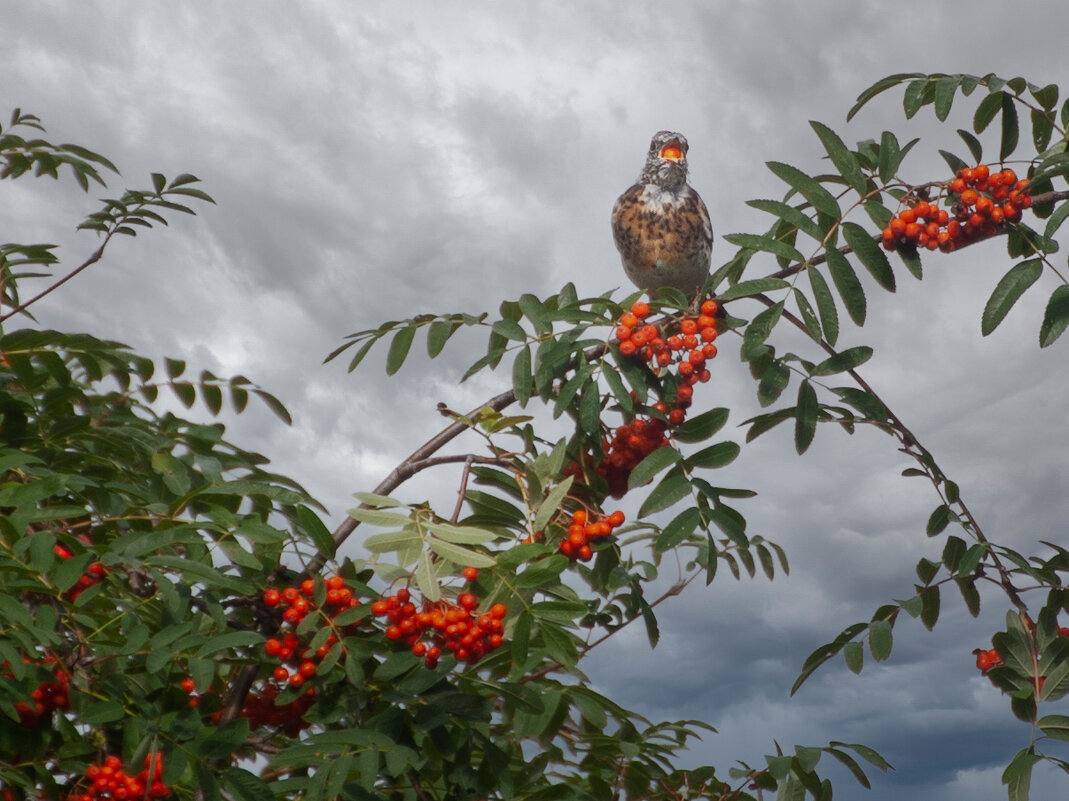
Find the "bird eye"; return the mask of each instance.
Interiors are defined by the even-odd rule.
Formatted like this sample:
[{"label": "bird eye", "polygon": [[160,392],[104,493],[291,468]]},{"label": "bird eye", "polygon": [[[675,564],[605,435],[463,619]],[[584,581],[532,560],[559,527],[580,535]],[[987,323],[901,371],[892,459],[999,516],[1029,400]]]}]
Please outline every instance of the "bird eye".
[{"label": "bird eye", "polygon": [[682,153],[679,147],[672,146],[667,146],[661,150],[660,156],[665,159],[678,160],[682,159]]}]

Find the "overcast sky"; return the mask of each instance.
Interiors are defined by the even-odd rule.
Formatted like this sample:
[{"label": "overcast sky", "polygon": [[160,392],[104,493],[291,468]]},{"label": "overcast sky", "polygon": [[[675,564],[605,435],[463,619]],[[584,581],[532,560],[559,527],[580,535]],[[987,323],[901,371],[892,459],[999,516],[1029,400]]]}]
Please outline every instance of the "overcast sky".
[{"label": "overcast sky", "polygon": [[[51,140],[83,144],[110,157],[123,172],[108,188],[148,187],[148,172],[195,173],[219,204],[161,231],[113,243],[106,259],[35,311],[43,325],[119,338],[147,355],[185,357],[193,369],[248,376],[283,399],[296,419],[289,430],[259,409],[227,423],[233,440],[271,456],[278,470],[299,478],[341,520],[354,491],[369,489],[438,427],[437,401],[465,410],[504,388],[508,372],[455,385],[483,342],[462,339],[435,363],[419,357],[388,381],[378,352],[354,375],[321,360],[351,332],[421,312],[489,311],[527,291],[545,297],[572,280],[582,295],[628,289],[607,222],[613,201],[637,176],[652,132],[667,128],[687,134],[692,183],[706,199],[717,234],[714,266],[733,255],[720,234],[764,230],[770,220],[743,202],[784,193],[763,162],[777,159],[819,173],[822,150],[807,121],[821,119],[850,143],[890,130],[923,138],[903,173],[919,182],[944,176],[939,147],[964,152],[952,130],[970,125],[972,105],[958,107],[945,128],[934,127],[929,110],[907,125],[896,90],[845,124],[857,93],[884,75],[904,71],[992,72],[1069,86],[1065,0],[1010,4],[983,0],[902,5],[858,1],[635,3],[216,3],[0,1],[5,31],[0,118],[16,106],[42,117]],[[835,739],[874,745],[899,769],[866,793],[836,773],[839,798],[993,801],[1005,797],[998,775],[1031,734],[976,669],[970,652],[1003,625],[1005,602],[991,594],[977,622],[949,595],[934,635],[910,619],[899,622],[893,659],[856,677],[835,661],[789,700],[788,690],[806,654],[888,600],[912,595],[913,565],[943,546],[924,537],[924,523],[938,500],[924,483],[899,477],[908,463],[887,437],[820,430],[811,453],[799,459],[787,426],[752,444],[716,481],[761,492],[744,506],[751,529],[785,546],[793,564],[790,578],[737,582],[725,577],[662,608],[662,645],[653,653],[637,629],[609,642],[586,665],[599,690],[655,718],[699,717],[720,729],[692,751],[693,762],[761,764],[775,737],[785,748]],[[861,331],[846,324],[839,345],[870,344],[877,352],[863,373],[954,478],[991,539],[1028,549],[1039,539],[1063,540],[1067,503],[1064,416],[1068,338],[1045,352],[1037,348],[1038,323],[1053,283],[1045,277],[991,338],[978,334],[982,305],[1009,264],[1001,241],[927,260],[925,281],[917,283],[900,267],[894,296],[868,285],[870,323]],[[55,241],[68,268],[94,249],[94,235],[72,230],[105,193],[27,179],[5,185],[0,241]],[[754,386],[729,343],[699,403],[731,406],[735,424],[755,413]],[[443,477],[406,489],[401,496],[452,504],[456,483]],[[1065,785],[1037,777],[1034,798],[1065,796]],[[775,268],[753,260],[754,277]]]}]

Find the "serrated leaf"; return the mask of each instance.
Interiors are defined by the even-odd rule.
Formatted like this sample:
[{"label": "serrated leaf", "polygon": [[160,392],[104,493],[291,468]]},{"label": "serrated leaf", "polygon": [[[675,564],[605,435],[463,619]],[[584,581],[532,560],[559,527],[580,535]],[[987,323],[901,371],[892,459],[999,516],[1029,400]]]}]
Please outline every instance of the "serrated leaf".
[{"label": "serrated leaf", "polygon": [[723,236],[724,240],[741,248],[748,248],[771,253],[794,262],[800,262],[805,259],[798,250],[788,243],[765,236],[739,233],[737,234],[728,234]]},{"label": "serrated leaf", "polygon": [[691,491],[691,485],[686,477],[677,473],[669,473],[650,493],[643,503],[639,511],[639,517],[644,517],[655,512],[668,508],[689,495]]},{"label": "serrated leaf", "polygon": [[672,438],[677,441],[690,443],[704,441],[721,429],[728,420],[729,412],[727,408],[720,407],[701,414],[688,420],[673,431]]},{"label": "serrated leaf", "polygon": [[532,358],[529,346],[525,344],[523,348],[518,351],[513,366],[513,388],[517,401],[521,407],[525,407],[533,392],[532,375]]},{"label": "serrated leaf", "polygon": [[1002,774],[1002,783],[1007,785],[1008,801],[1029,801],[1029,792],[1032,769],[1035,764],[1040,758],[1032,751],[1034,747],[1030,746],[1018,752]]},{"label": "serrated leaf", "polygon": [[845,255],[835,248],[831,248],[825,252],[829,270],[837,290],[852,321],[859,326],[863,326],[866,318],[866,300],[864,292],[855,272]]},{"label": "serrated leaf", "polygon": [[867,183],[860,166],[855,156],[845,145],[840,138],[832,129],[817,121],[810,121],[810,125],[816,132],[829,156],[839,173],[858,194],[864,196],[867,190]]},{"label": "serrated leaf", "polygon": [[1044,316],[1040,329],[1040,347],[1048,347],[1060,337],[1069,323],[1069,285],[1062,284],[1057,287],[1052,294],[1045,309]]},{"label": "serrated leaf", "polygon": [[730,441],[724,441],[701,450],[686,458],[686,463],[689,468],[705,468],[714,469],[728,465],[737,458],[741,449],[737,443]]},{"label": "serrated leaf", "polygon": [[534,531],[542,531],[560,510],[564,499],[567,495],[573,483],[573,476],[568,476],[551,490],[540,504],[532,525]]},{"label": "serrated leaf", "polygon": [[834,219],[841,219],[841,211],[834,196],[816,180],[793,166],[778,162],[766,162],[769,169],[798,192],[818,211]]},{"label": "serrated leaf", "polygon": [[808,380],[803,380],[800,385],[798,395],[796,411],[795,446],[798,453],[803,454],[811,444],[815,435],[819,407],[816,392]]},{"label": "serrated leaf", "polygon": [[837,309],[829,287],[824,278],[815,267],[811,267],[806,270],[811,286],[825,340],[832,346],[836,344],[839,328]]},{"label": "serrated leaf", "polygon": [[994,118],[994,117],[1002,108],[1002,93],[998,92],[992,92],[979,103],[975,112],[973,122],[974,128],[974,132],[978,134],[983,132]]},{"label": "serrated leaf", "polygon": [[398,330],[391,342],[387,356],[386,367],[386,375],[393,375],[398,372],[409,352],[415,335],[415,326],[407,325]]},{"label": "serrated leaf", "polygon": [[981,322],[981,334],[986,336],[993,332],[1003,320],[1009,311],[1026,290],[1036,282],[1042,274],[1043,264],[1041,259],[1036,258],[1021,262],[1013,266],[998,283],[985,305]]},{"label": "serrated leaf", "polygon": [[781,201],[760,199],[747,201],[747,205],[774,215],[819,242],[824,240],[824,233],[813,219],[797,208]]},{"label": "serrated leaf", "polygon": [[701,512],[697,507],[692,506],[685,509],[670,522],[657,536],[655,543],[655,552],[663,553],[677,546],[693,534],[701,522]]},{"label": "serrated leaf", "polygon": [[328,559],[333,559],[337,546],[329,530],[312,510],[303,505],[298,505],[296,510],[298,519],[303,529],[309,535],[319,554]]},{"label": "serrated leaf", "polygon": [[864,649],[862,643],[855,641],[847,642],[843,647],[843,655],[847,665],[851,672],[858,674],[863,670]]},{"label": "serrated leaf", "polygon": [[652,451],[632,470],[628,478],[628,487],[633,489],[649,482],[660,472],[667,467],[674,464],[682,459],[682,455],[676,449],[669,446],[663,446]]},{"label": "serrated leaf", "polygon": [[435,537],[429,537],[429,544],[440,557],[448,560],[459,566],[469,566],[479,568],[491,567],[497,562],[493,557]]},{"label": "serrated leaf", "polygon": [[1002,93],[1002,129],[1000,143],[1000,160],[1005,161],[1013,152],[1017,146],[1019,138],[1019,121],[1015,102],[1009,93]]},{"label": "serrated leaf", "polygon": [[721,300],[728,300],[790,288],[789,284],[781,278],[761,278],[752,280],[740,282],[731,287],[719,296]]},{"label": "serrated leaf", "polygon": [[869,360],[873,354],[873,348],[866,346],[856,346],[843,351],[839,352],[813,367],[810,371],[811,376],[827,376],[854,369]]},{"label": "serrated leaf", "polygon": [[869,645],[873,658],[878,661],[882,661],[888,658],[891,652],[893,640],[891,623],[886,620],[878,620],[869,624]]},{"label": "serrated leaf", "polygon": [[950,112],[955,94],[961,79],[961,75],[947,75],[938,79],[935,84],[933,100],[936,117],[941,122],[946,120]]},{"label": "serrated leaf", "polygon": [[843,237],[862,263],[881,287],[890,292],[894,292],[896,287],[894,275],[885,252],[875,239],[856,223],[846,222],[842,224]]}]

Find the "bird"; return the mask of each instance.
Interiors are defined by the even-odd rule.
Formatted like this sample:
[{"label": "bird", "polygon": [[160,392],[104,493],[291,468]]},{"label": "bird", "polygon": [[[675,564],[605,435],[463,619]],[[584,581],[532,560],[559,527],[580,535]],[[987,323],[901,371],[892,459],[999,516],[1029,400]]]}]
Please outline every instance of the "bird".
[{"label": "bird", "polygon": [[654,293],[662,287],[673,287],[694,296],[699,292],[710,272],[713,232],[707,207],[699,195],[687,182],[687,140],[680,132],[660,131],[653,136],[643,169],[637,181],[618,198],[612,210],[613,235],[626,275],[638,288]]}]

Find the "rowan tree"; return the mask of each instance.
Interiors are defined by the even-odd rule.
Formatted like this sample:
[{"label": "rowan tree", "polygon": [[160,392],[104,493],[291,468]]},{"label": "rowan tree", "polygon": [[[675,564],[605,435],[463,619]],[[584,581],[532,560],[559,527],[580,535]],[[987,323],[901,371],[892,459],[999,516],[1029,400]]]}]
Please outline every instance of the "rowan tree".
[{"label": "rowan tree", "polygon": [[[955,102],[972,104],[972,131],[958,130],[962,156],[943,150],[945,173],[917,175],[908,158],[919,142],[902,143],[888,130],[850,147],[826,124],[811,123],[834,171],[815,176],[784,162],[767,165],[785,184],[783,199],[749,201],[772,218],[767,231],[724,236],[735,249],[695,300],[679,294],[580,297],[570,284],[546,299],[526,294],[490,313],[423,314],[352,334],[331,354],[354,370],[382,342],[389,375],[399,371],[420,333],[435,358],[462,326],[488,331],[487,345],[464,376],[497,369],[511,386],[466,414],[443,409],[449,425],[401,463],[341,521],[330,521],[300,483],[271,471],[265,458],[227,441],[222,424],[181,418],[159,403],[161,389],[203,417],[259,399],[290,423],[278,400],[244,377],[190,376],[181,357],[156,363],[96,334],[40,330],[31,310],[101,259],[121,235],[135,235],[211,200],[191,175],[151,177],[151,188],[125,191],[81,223],[98,237],[96,249],[60,281],[51,276],[57,258],[51,245],[0,244],[0,575],[0,786],[5,798],[351,799],[593,801],[832,797],[823,766],[841,763],[866,787],[866,769],[890,767],[870,747],[833,742],[771,753],[761,764],[681,769],[677,754],[710,726],[702,721],[650,721],[590,688],[583,658],[627,626],[643,626],[656,647],[659,614],[693,583],[777,576],[789,568],[784,548],[747,530],[744,502],[756,493],[730,485],[730,466],[744,445],[720,437],[731,410],[712,406],[706,387],[726,353],[748,364],[763,413],[747,421],[745,443],[789,421],[798,454],[807,452],[820,426],[874,426],[914,462],[904,473],[932,484],[934,512],[916,528],[943,544],[940,560],[921,558],[900,595],[812,651],[792,689],[840,653],[851,670],[891,658],[894,627],[904,615],[934,629],[943,605],[957,597],[976,616],[982,583],[1002,591],[1007,624],[977,651],[977,663],[1027,727],[1003,777],[1011,799],[1027,799],[1032,767],[1042,760],[1069,771],[1050,742],[1069,739],[1069,718],[1059,704],[1069,690],[1069,629],[1060,625],[1069,550],[1050,542],[1025,555],[1001,544],[968,509],[965,492],[862,375],[872,347],[837,348],[841,329],[869,322],[859,268],[891,292],[902,269],[919,280],[925,263],[993,238],[1005,243],[1009,266],[982,312],[981,333],[993,332],[1026,290],[1046,286],[1051,295],[1038,327],[1040,347],[1053,346],[1069,323],[1069,290],[1056,254],[1066,216],[1069,108],[1055,86],[988,76],[908,74],[888,77],[861,93],[848,118],[890,88],[903,87],[906,117],[931,109],[945,123]],[[0,178],[72,174],[83,189],[103,185],[112,162],[84,148],[47,142],[38,118],[16,110],[0,137]],[[454,472],[460,500],[449,510],[397,500],[398,487],[427,470]],[[786,352],[777,343],[785,325],[805,335],[805,352]],[[462,433],[476,434],[481,450],[450,450]],[[617,501],[638,495],[638,514],[627,520]],[[669,591],[653,595],[656,579],[675,575]],[[357,546],[347,542],[358,526],[372,530]]]}]

